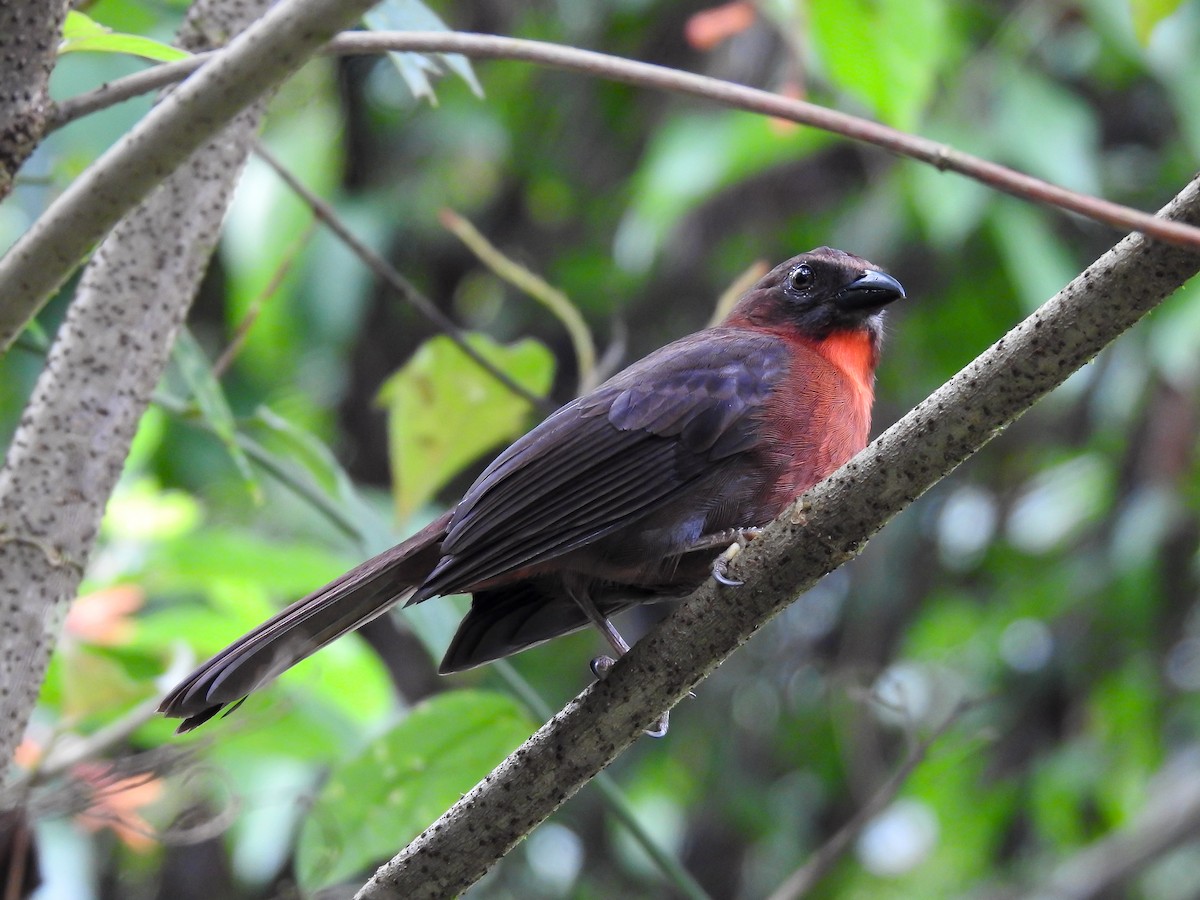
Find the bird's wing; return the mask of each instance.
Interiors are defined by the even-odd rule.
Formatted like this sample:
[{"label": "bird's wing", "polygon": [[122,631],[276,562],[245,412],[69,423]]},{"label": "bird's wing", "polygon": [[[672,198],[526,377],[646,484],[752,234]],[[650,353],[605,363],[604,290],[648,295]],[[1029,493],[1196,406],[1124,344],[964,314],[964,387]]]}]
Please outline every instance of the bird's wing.
[{"label": "bird's wing", "polygon": [[788,346],[770,334],[717,328],[675,342],[627,369],[590,394],[559,410],[498,457],[475,483],[457,507],[443,545],[443,559],[409,603],[437,595],[464,591],[496,578],[522,571],[598,540],[674,500],[721,461],[757,446],[761,438],[757,413],[788,369]]}]

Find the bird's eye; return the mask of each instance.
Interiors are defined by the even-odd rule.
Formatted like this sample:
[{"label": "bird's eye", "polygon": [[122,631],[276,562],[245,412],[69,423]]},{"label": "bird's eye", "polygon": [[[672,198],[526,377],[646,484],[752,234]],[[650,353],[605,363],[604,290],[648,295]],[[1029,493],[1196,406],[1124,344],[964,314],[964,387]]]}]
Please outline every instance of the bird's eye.
[{"label": "bird's eye", "polygon": [[803,291],[809,288],[812,284],[814,280],[814,275],[812,270],[807,264],[803,264],[796,267],[789,275],[789,281],[790,285],[794,290]]}]

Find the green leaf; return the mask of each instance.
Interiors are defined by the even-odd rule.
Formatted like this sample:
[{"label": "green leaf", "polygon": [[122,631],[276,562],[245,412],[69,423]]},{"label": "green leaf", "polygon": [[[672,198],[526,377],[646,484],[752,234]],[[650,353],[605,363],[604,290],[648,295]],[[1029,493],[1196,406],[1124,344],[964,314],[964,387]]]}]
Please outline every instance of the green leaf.
[{"label": "green leaf", "polygon": [[1103,776],[1095,782],[1097,809],[1115,825],[1127,823],[1146,801],[1147,781],[1162,764],[1161,734],[1163,730],[1158,705],[1146,700],[1155,696],[1159,675],[1150,661],[1133,658],[1120,670],[1107,673],[1092,691],[1087,707],[1089,728],[1104,756]]},{"label": "green leaf", "polygon": [[[232,638],[260,624],[282,606],[344,572],[354,560],[332,553],[320,543],[272,541],[244,530],[209,526],[200,533],[178,536],[147,549],[142,559],[142,572],[133,577],[156,600],[137,617],[138,628],[129,649],[162,655],[164,649],[185,640],[202,660],[223,648]],[[347,636],[298,664],[285,677],[255,692],[239,712],[236,721],[256,724],[237,729],[240,749],[253,744],[256,753],[276,753],[308,759],[342,758],[360,747],[363,734],[376,734],[394,711],[394,690],[381,660],[359,637]]]},{"label": "green leaf", "polygon": [[[989,776],[986,769],[988,758],[975,731],[960,735],[952,732],[935,742],[927,760],[913,772],[901,795],[926,804],[953,837],[937,841],[926,861],[910,871],[893,897],[944,897],[961,895],[996,856],[1004,842],[1009,820],[1023,800],[1015,783]],[[868,890],[846,891],[846,895],[879,897],[883,892]],[[872,888],[880,882],[872,879]]]},{"label": "green leaf", "polygon": [[102,648],[65,642],[60,652],[63,660],[62,709],[64,715],[78,719],[95,715],[102,717],[118,708],[146,699],[151,693],[150,681],[153,671],[140,678],[134,677],[125,666]]},{"label": "green leaf", "polygon": [[262,503],[262,489],[245,453],[238,444],[236,423],[223,391],[213,372],[205,354],[186,326],[180,330],[172,351],[172,360],[186,383],[199,410],[223,444],[256,503]]},{"label": "green leaf", "polygon": [[116,32],[96,22],[86,15],[77,11],[69,11],[64,24],[63,37],[58,50],[60,55],[72,52],[102,52],[126,54],[162,62],[172,62],[188,58],[191,54],[184,50],[142,36]]},{"label": "green leaf", "polygon": [[1096,784],[1104,780],[1106,775],[1102,749],[1092,740],[1076,739],[1059,747],[1056,752],[1036,761],[1029,780],[1028,798],[1025,803],[1032,826],[1040,844],[1061,849],[1082,845],[1089,838],[1085,813],[1094,801],[1092,793]]},{"label": "green leaf", "polygon": [[[387,54],[416,99],[428,99],[431,104],[436,105],[436,97],[428,75],[442,75],[442,65],[460,77],[478,97],[483,97],[483,90],[475,75],[468,59],[459,54],[447,53],[428,54],[394,51]],[[384,0],[362,18],[369,30],[386,31],[447,31],[451,30],[439,16],[419,0]]]},{"label": "green leaf", "polygon": [[[159,543],[148,558],[143,578],[150,592],[211,593],[221,587],[234,590],[236,596],[221,613],[235,627],[253,627],[276,610],[268,598],[292,599],[337,576],[353,561],[311,542],[282,542],[267,539],[240,528],[227,528],[211,525],[204,529],[203,541],[185,532]],[[262,597],[256,601],[245,592]]]},{"label": "green leaf", "polygon": [[408,718],[368,745],[361,754],[333,771],[303,825],[297,850],[297,878],[307,891],[351,877],[389,856],[424,828],[504,759],[535,727],[515,701],[501,694],[471,691],[440,694],[416,707]]},{"label": "green leaf", "polygon": [[[402,520],[433,497],[436,492],[467,465],[487,451],[512,440],[526,431],[529,403],[515,395],[469,358],[448,336],[437,336],[424,343],[405,366],[390,377],[382,387],[378,399],[388,410],[389,448],[397,512]],[[529,339],[507,346],[499,345],[483,334],[469,334],[466,339],[476,351],[535,395],[543,395],[551,386],[554,368],[554,357],[544,345]]]},{"label": "green leaf", "polygon": [[41,323],[36,320],[30,321],[22,335],[22,338],[27,341],[28,345],[34,352],[42,354],[48,353],[51,342],[49,336]]},{"label": "green leaf", "polygon": [[813,33],[829,76],[840,86],[871,106],[884,121],[901,129],[913,129],[932,95],[937,74],[948,53],[950,39],[943,0],[823,0],[809,5]]},{"label": "green leaf", "polygon": [[1130,9],[1136,38],[1143,47],[1148,46],[1154,28],[1162,21],[1173,14],[1181,5],[1182,0],[1130,0]]}]

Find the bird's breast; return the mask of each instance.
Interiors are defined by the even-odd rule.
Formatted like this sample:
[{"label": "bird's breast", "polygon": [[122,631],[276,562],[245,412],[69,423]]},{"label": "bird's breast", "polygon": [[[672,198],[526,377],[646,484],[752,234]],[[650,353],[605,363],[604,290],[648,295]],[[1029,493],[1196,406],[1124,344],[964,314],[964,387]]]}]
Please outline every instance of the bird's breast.
[{"label": "bird's breast", "polygon": [[833,472],[865,447],[870,431],[873,390],[875,349],[866,337],[853,333],[831,336],[820,343],[798,340],[792,363],[767,406],[763,425],[768,438],[762,449],[773,458],[779,475],[773,486],[771,503],[782,507]]}]

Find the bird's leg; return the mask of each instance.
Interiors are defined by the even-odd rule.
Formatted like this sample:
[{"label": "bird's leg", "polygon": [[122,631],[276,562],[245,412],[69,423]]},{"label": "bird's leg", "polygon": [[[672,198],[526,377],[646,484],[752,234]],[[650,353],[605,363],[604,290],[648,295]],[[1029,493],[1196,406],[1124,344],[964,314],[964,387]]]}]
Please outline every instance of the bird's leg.
[{"label": "bird's leg", "polygon": [[[574,600],[608,641],[615,652],[618,658],[629,651],[629,646],[612,623],[597,607],[586,590],[569,591]],[[591,661],[590,668],[597,679],[603,679],[617,660],[608,656],[598,656]],[[665,736],[668,730],[669,712],[664,712],[662,716],[645,732],[648,736],[658,738]]]},{"label": "bird's leg", "polygon": [[740,587],[744,583],[739,580],[731,578],[726,574],[730,563],[741,551],[748,542],[758,536],[763,529],[759,527],[748,527],[744,528],[732,528],[710,535],[703,536],[688,550],[701,550],[724,546],[725,550],[712,564],[712,577],[721,584],[730,587]]}]

